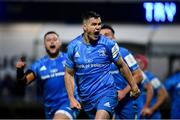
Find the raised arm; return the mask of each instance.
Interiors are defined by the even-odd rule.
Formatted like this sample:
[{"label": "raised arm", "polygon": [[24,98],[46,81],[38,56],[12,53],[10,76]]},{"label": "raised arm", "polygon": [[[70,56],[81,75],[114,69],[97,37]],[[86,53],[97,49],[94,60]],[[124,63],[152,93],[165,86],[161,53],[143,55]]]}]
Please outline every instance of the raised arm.
[{"label": "raised arm", "polygon": [[29,84],[34,80],[35,80],[35,74],[32,72],[34,71],[28,70],[25,72],[24,73],[25,64],[26,66],[25,61],[20,58],[17,62],[16,64],[16,68],[17,82],[20,84],[26,85]]}]

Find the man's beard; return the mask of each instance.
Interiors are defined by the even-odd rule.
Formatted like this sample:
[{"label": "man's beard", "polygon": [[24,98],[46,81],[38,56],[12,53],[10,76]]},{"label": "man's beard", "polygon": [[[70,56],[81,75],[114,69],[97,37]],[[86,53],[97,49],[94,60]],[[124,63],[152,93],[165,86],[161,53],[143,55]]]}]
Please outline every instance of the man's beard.
[{"label": "man's beard", "polygon": [[45,48],[48,55],[52,58],[53,58],[57,57],[60,51],[60,48],[57,49],[55,53],[51,53],[50,50],[49,50],[46,48]]}]

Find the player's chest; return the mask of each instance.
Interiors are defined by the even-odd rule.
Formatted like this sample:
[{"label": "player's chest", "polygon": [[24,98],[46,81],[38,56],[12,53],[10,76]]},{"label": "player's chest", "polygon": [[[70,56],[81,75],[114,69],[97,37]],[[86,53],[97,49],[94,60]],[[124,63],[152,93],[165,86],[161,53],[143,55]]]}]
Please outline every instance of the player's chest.
[{"label": "player's chest", "polygon": [[60,62],[51,62],[47,64],[42,64],[44,65],[40,66],[39,71],[39,75],[42,80],[53,78],[57,77],[64,76],[65,65],[65,61],[63,62],[64,61]]},{"label": "player's chest", "polygon": [[100,45],[95,47],[91,46],[82,46],[75,49],[74,55],[74,59],[75,63],[80,64],[96,63],[100,62],[100,63],[104,61],[107,61],[109,58],[108,54],[109,54],[107,49],[103,46]]}]

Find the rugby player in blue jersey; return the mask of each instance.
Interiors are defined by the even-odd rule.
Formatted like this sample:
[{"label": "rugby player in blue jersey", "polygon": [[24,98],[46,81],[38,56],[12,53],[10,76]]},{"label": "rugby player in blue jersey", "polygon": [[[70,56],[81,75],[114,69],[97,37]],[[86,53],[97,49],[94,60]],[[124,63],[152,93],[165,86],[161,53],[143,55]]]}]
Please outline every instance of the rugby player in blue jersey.
[{"label": "rugby player in blue jersey", "polygon": [[171,98],[171,109],[170,118],[173,119],[180,119],[180,66],[179,69],[173,74],[169,76],[165,82],[165,87],[169,93],[169,94]]},{"label": "rugby player in blue jersey", "polygon": [[[114,62],[118,67],[118,68],[122,70],[129,83],[131,87],[132,92],[132,96],[137,96],[140,92],[134,80],[130,71],[119,53],[119,48],[116,42],[111,40],[104,36],[99,34],[101,29],[101,19],[99,14],[95,12],[91,11],[83,14],[83,29],[84,33],[80,35],[69,43],[67,53],[66,71],[65,72],[65,83],[69,98],[71,102],[71,107],[74,108],[74,107],[79,109],[83,108],[87,113],[91,119],[107,119],[111,118],[115,107],[116,107],[118,101],[117,96],[117,92],[116,92],[114,80],[112,74],[110,73],[111,67],[111,63]],[[79,89],[79,94],[82,102],[82,106],[74,97],[73,92],[72,82],[75,74],[76,77],[77,85]]]},{"label": "rugby player in blue jersey", "polygon": [[[119,103],[115,110],[115,119],[134,119],[138,111],[137,108],[136,100],[130,96],[129,91],[130,93],[130,87],[127,83],[125,79],[116,66],[112,63],[112,65],[111,72],[115,80],[116,86],[117,92],[118,90],[118,95]],[[133,76],[141,91],[142,93],[144,89],[142,89],[145,85],[147,92],[150,92],[147,97],[149,101],[147,101],[147,105],[148,104],[152,97],[152,86],[151,84],[147,84],[147,78],[146,80],[144,74],[141,70],[135,59],[131,53],[125,48],[121,46],[119,52],[121,53],[122,57],[128,66],[131,71]],[[106,24],[102,26],[101,29],[100,33],[114,40],[115,40],[115,32],[113,28],[109,25],[106,25]]]},{"label": "rugby player in blue jersey", "polygon": [[45,114],[47,119],[71,119],[76,118],[79,112],[79,110],[70,108],[69,106],[70,104],[65,86],[64,79],[65,64],[66,60],[65,53],[60,52],[61,42],[61,41],[58,34],[57,33],[53,31],[48,31],[44,36],[44,45],[47,53],[48,54],[34,62],[27,70],[28,71],[24,72],[25,62],[21,59],[19,59],[16,65],[17,71],[17,79],[19,83],[20,84],[29,85],[32,81],[36,80],[42,90],[43,99],[45,110]]},{"label": "rugby player in blue jersey", "polygon": [[[141,117],[149,119],[161,119],[161,116],[160,107],[163,103],[167,97],[167,92],[163,85],[158,78],[154,75],[153,74],[153,73],[147,70],[148,62],[147,58],[143,55],[139,54],[135,56],[136,59],[142,68],[142,69],[146,75],[153,87],[154,93],[154,94],[149,107],[144,107],[141,111]],[[143,101],[138,101],[141,102]]]}]

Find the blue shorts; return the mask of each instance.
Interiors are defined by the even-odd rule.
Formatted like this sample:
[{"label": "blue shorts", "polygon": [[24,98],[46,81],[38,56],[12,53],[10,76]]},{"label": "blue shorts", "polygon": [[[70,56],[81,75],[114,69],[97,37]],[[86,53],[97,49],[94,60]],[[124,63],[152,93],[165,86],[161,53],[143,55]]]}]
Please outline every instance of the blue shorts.
[{"label": "blue shorts", "polygon": [[115,119],[135,119],[135,116],[137,112],[137,107],[134,105],[136,105],[134,100],[133,99],[129,97],[125,97],[122,101],[119,101],[118,105],[115,109]]},{"label": "blue shorts", "polygon": [[57,106],[53,108],[50,109],[46,108],[45,109],[45,113],[46,119],[53,119],[54,115],[58,113],[62,113],[69,117],[71,119],[76,119],[80,112],[79,110],[75,108],[73,109],[70,108],[68,104],[68,107],[67,105],[63,105],[61,106],[57,107],[59,106]]},{"label": "blue shorts", "polygon": [[88,116],[89,116],[90,119],[94,119],[97,111],[100,110],[104,110],[106,111],[110,114],[111,118],[114,112],[114,109],[117,105],[118,103],[117,94],[118,93],[114,92],[111,91],[107,93],[96,102],[95,106],[92,110],[88,111],[86,111]]}]

